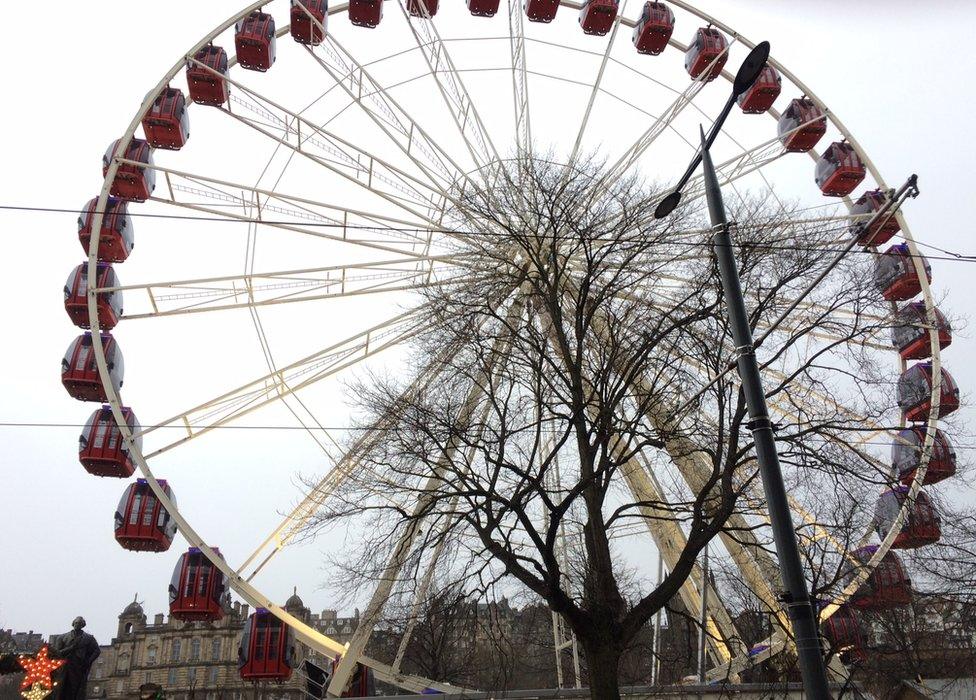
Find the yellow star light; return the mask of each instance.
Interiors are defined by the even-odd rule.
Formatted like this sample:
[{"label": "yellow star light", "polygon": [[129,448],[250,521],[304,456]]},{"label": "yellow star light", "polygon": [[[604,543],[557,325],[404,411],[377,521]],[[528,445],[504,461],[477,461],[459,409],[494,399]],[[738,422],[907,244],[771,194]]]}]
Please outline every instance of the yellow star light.
[{"label": "yellow star light", "polygon": [[44,700],[52,691],[41,683],[37,682],[32,685],[29,690],[22,690],[20,695],[27,700]]},{"label": "yellow star light", "polygon": [[49,689],[53,688],[53,682],[51,678],[51,673],[65,664],[65,660],[48,658],[48,646],[43,646],[33,658],[22,656],[17,659],[26,672],[20,687],[22,691],[39,683]]}]

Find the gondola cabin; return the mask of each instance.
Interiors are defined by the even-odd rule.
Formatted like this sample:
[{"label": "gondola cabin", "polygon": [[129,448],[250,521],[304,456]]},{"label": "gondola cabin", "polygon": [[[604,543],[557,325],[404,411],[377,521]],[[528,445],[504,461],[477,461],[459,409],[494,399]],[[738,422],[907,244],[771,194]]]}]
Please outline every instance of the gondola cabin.
[{"label": "gondola cabin", "polygon": [[[64,287],[64,306],[71,320],[76,326],[87,329],[91,327],[88,305],[88,263],[82,263],[74,269],[68,278]],[[112,330],[117,324],[123,313],[122,303],[123,299],[121,290],[99,292],[96,298],[98,326],[102,330]],[[109,263],[97,263],[97,275],[96,288],[118,287],[118,277]]]},{"label": "gondola cabin", "polygon": [[[881,610],[910,605],[913,597],[911,581],[899,557],[893,552],[889,550],[864,582],[852,596],[849,604],[858,609],[865,610]],[[866,564],[878,549],[878,545],[868,545],[852,552],[852,557],[862,565]],[[853,577],[855,569],[848,565],[848,577]]]},{"label": "gondola cabin", "polygon": [[475,16],[490,17],[494,16],[498,11],[500,0],[466,0],[467,7],[471,15]]},{"label": "gondola cabin", "polygon": [[850,229],[852,236],[857,238],[859,244],[867,246],[877,246],[886,243],[900,231],[900,224],[894,213],[890,211],[880,220],[868,227],[868,222],[874,214],[880,210],[887,202],[887,196],[880,190],[871,190],[861,195],[853,205],[850,212],[853,217],[860,217],[855,220]]},{"label": "gondola cabin", "polygon": [[408,0],[406,5],[411,16],[418,17],[435,17],[439,8],[439,0]]},{"label": "gondola cabin", "polygon": [[229,66],[229,61],[227,51],[221,47],[210,44],[199,49],[187,63],[186,74],[190,98],[194,102],[202,105],[217,106],[223,105],[229,99],[230,87],[226,78]]},{"label": "gondola cabin", "polygon": [[146,139],[153,148],[160,148],[168,150],[179,150],[185,145],[189,137],[189,116],[186,99],[182,91],[176,88],[165,87],[154,100],[152,105],[144,117],[142,123]]},{"label": "gondola cabin", "polygon": [[152,150],[146,141],[132,138],[124,152],[121,148],[121,140],[114,141],[106,151],[103,157],[103,176],[107,176],[109,168],[114,160],[118,158],[133,162],[120,163],[110,190],[111,195],[129,201],[143,202],[149,199],[155,187],[156,176],[152,154]]},{"label": "gondola cabin", "polygon": [[[186,553],[182,554],[175,567],[169,587],[170,616],[185,622],[205,621],[210,622],[220,620],[224,614],[221,599],[226,589],[225,575],[197,547],[190,547]],[[219,555],[219,551],[215,547],[213,551]]]},{"label": "gondola cabin", "polygon": [[644,3],[642,12],[633,31],[632,40],[638,52],[642,54],[655,55],[661,54],[667,46],[672,36],[675,24],[675,17],[673,11],[666,5],[660,2],[649,2]]},{"label": "gondola cabin", "polygon": [[822,631],[831,651],[839,656],[843,662],[849,664],[863,660],[865,656],[864,636],[862,627],[855,611],[849,605],[841,605],[831,616],[822,623]]},{"label": "gondola cabin", "polygon": [[864,163],[853,147],[845,142],[833,142],[821,156],[816,165],[815,180],[824,196],[841,197],[849,195],[865,178],[866,170]]},{"label": "gondola cabin", "polygon": [[[914,501],[910,503],[900,529],[891,545],[892,548],[901,549],[917,548],[938,542],[941,536],[941,519],[925,492],[919,491]],[[882,493],[876,506],[875,515],[875,528],[880,539],[887,536],[906,500],[910,487],[902,484]]]},{"label": "gondola cabin", "polygon": [[353,25],[369,28],[374,28],[379,24],[382,18],[383,10],[383,0],[350,0],[348,7],[348,15],[350,20]]},{"label": "gondola cabin", "polygon": [[705,82],[710,82],[719,76],[728,59],[728,44],[726,38],[716,29],[712,27],[704,27],[698,29],[686,53],[685,60],[685,69],[693,79],[699,79]]},{"label": "gondola cabin", "polygon": [[585,0],[578,15],[578,21],[585,34],[604,36],[611,30],[619,8],[619,0]]},{"label": "gondola cabin", "polygon": [[787,152],[807,152],[814,148],[825,134],[827,127],[827,122],[825,114],[810,98],[804,97],[792,100],[780,117],[777,128],[779,137]]},{"label": "gondola cabin", "polygon": [[[876,287],[887,301],[906,301],[921,293],[921,283],[911,251],[906,244],[898,244],[888,248],[884,253],[875,257],[874,283]],[[930,262],[923,256],[918,255],[929,283],[932,277]]]},{"label": "gondola cabin", "polygon": [[[96,255],[98,260],[104,262],[124,262],[134,248],[134,232],[131,218],[127,212],[127,204],[124,200],[109,196],[106,201],[105,210],[101,223]],[[86,255],[88,255],[98,201],[96,197],[88,202],[78,218],[79,239]]]},{"label": "gondola cabin", "polygon": [[328,17],[327,0],[291,0],[290,23],[290,33],[295,41],[303,44],[317,46],[324,40],[327,29]]},{"label": "gondola cabin", "polygon": [[[907,421],[918,422],[927,421],[930,417],[932,405],[933,371],[931,362],[922,362],[914,365],[906,370],[898,380],[897,391],[897,402]],[[959,390],[951,375],[944,369],[940,370],[940,398],[937,418],[943,418],[959,408]]]},{"label": "gondola cabin", "polygon": [[[927,432],[927,426],[913,426],[901,430],[892,442],[892,466],[903,484],[910,485],[914,480],[922,461],[922,452]],[[931,452],[923,480],[923,485],[935,484],[956,474],[956,455],[951,442],[945,432],[937,429],[933,437]]]},{"label": "gondola cabin", "polygon": [[[115,514],[115,538],[120,545],[127,550],[136,551],[162,552],[168,550],[176,533],[176,524],[159,501],[145,479],[139,479],[134,483],[129,485],[123,494]],[[160,486],[171,501],[175,502],[175,496],[165,480],[157,480]]]},{"label": "gondola cabin", "polygon": [[290,627],[264,608],[258,608],[249,617],[244,627],[238,649],[239,673],[242,680],[252,682],[264,681],[283,682],[290,679],[296,659],[294,633]]},{"label": "gondola cabin", "polygon": [[274,64],[276,57],[276,28],[273,16],[256,9],[245,18],[237,22],[235,29],[235,47],[239,65],[246,69],[265,73]]},{"label": "gondola cabin", "polygon": [[782,89],[782,79],[778,71],[771,66],[767,65],[763,68],[758,77],[751,87],[740,95],[737,99],[737,103],[745,114],[760,114],[768,111],[780,94]]},{"label": "gondola cabin", "polygon": [[[372,669],[361,664],[357,663],[346,685],[343,689],[340,697],[347,698],[357,698],[370,697],[376,695],[375,686],[375,681]],[[331,666],[326,678],[325,687],[328,687],[328,684],[338,665],[341,660],[341,656],[331,662]]]},{"label": "gondola cabin", "polygon": [[[91,332],[86,332],[72,342],[62,360],[62,384],[71,396],[79,401],[107,402],[107,396],[97,368]],[[124,365],[121,351],[113,337],[106,333],[100,335],[113,389],[118,393],[123,383]]]},{"label": "gondola cabin", "polygon": [[531,21],[535,22],[550,23],[555,18],[559,5],[559,0],[524,0],[524,8],[527,18]]},{"label": "gondola cabin", "polygon": [[[134,473],[135,465],[123,441],[121,432],[115,421],[110,407],[106,405],[95,411],[89,418],[79,439],[79,460],[88,473],[101,477],[127,478]],[[138,433],[140,427],[132,409],[122,406],[122,412],[131,433]],[[137,446],[141,448],[141,435],[134,438]]]},{"label": "gondola cabin", "polygon": [[[895,316],[892,332],[892,343],[904,360],[925,359],[932,355],[930,332],[932,326],[929,321],[927,309],[924,302],[913,302],[900,309]],[[938,308],[933,307],[932,311],[935,319],[934,329],[937,334],[939,350],[945,349],[952,343],[952,333],[950,324]]]}]

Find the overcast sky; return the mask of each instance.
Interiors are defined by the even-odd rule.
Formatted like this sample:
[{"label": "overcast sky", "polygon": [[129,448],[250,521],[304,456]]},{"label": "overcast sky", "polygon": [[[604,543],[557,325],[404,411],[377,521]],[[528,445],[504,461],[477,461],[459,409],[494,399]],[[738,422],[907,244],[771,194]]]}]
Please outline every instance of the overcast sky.
[{"label": "overcast sky", "polygon": [[[974,103],[971,87],[976,61],[960,29],[976,26],[976,6],[963,0],[923,4],[875,0],[843,1],[702,0],[701,7],[753,39],[770,39],[774,55],[804,81],[841,117],[892,186],[918,172],[922,194],[905,212],[917,239],[952,251],[976,255],[971,222]],[[107,144],[124,130],[143,97],[175,61],[206,32],[244,4],[233,0],[138,3],[115,0],[82,3],[51,0],[41,10],[32,3],[8,3],[4,108],[0,113],[4,166],[0,172],[0,205],[75,209],[98,192],[100,157]],[[117,612],[137,593],[150,614],[165,610],[166,586],[181,539],[166,556],[125,553],[111,538],[111,518],[123,483],[89,477],[76,461],[77,428],[0,427],[0,522],[3,534],[0,547],[0,627],[53,633],[65,631],[76,614],[86,615],[91,630],[103,644],[114,634]],[[5,328],[0,377],[0,422],[82,423],[93,408],[68,399],[58,381],[59,359],[74,334],[61,305],[61,289],[68,271],[83,259],[75,235],[75,215],[0,211],[7,269],[0,282]],[[215,438],[202,452],[174,456],[169,471],[180,476],[177,494],[207,537],[210,528],[224,532],[232,556],[242,556],[247,545],[234,539],[234,530],[264,532],[294,497],[296,473],[321,473],[321,456],[306,444],[293,447],[256,433]],[[127,366],[157,381],[152,398],[144,388],[141,405],[186,406],[179,396],[163,395],[170,371],[191,372],[176,366],[199,354],[234,355],[235,348],[199,343],[194,332],[215,329],[192,325],[125,331]],[[314,610],[332,606],[314,544],[263,580],[266,591],[283,599],[295,584]],[[953,315],[970,317],[976,297],[976,265],[939,260],[933,264],[936,295]],[[944,358],[970,404],[976,380],[973,334],[963,326]],[[166,271],[153,269],[149,253],[165,243],[166,226],[136,225],[161,237],[154,243],[140,237],[132,265],[149,279],[167,279]],[[445,34],[467,19],[462,0],[441,0],[449,4],[436,19]],[[341,16],[332,28],[348,46],[359,36]],[[555,24],[564,33],[575,26],[573,12],[563,9]],[[957,482],[940,488],[970,499],[969,487]],[[961,454],[970,458],[976,440],[963,436]],[[285,22],[285,2],[268,3],[280,21]],[[968,404],[961,412],[964,428],[976,414]],[[336,403],[330,422],[343,421],[342,406]],[[687,21],[677,32],[683,42],[693,29]],[[153,349],[157,352],[152,373],[144,366]],[[294,339],[276,347],[284,357]],[[388,7],[386,21],[403,21]],[[145,412],[160,418],[166,410],[147,408]],[[229,327],[225,342],[238,342]],[[502,13],[494,21],[504,31]],[[178,359],[166,366],[167,353]]]}]

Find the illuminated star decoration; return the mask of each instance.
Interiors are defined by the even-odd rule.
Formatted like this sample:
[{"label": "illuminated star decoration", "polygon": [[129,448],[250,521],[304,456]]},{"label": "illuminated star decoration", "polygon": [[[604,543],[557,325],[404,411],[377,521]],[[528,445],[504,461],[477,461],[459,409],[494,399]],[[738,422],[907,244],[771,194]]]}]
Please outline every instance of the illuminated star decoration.
[{"label": "illuminated star decoration", "polygon": [[44,686],[40,681],[32,685],[29,690],[22,690],[20,695],[27,700],[44,700],[52,691],[48,688]]},{"label": "illuminated star decoration", "polygon": [[30,688],[35,685],[39,684],[49,689],[53,688],[55,684],[52,680],[51,673],[65,664],[65,660],[48,658],[48,648],[45,644],[37,653],[35,657],[20,656],[18,660],[25,671],[25,676],[20,686],[21,691]]}]

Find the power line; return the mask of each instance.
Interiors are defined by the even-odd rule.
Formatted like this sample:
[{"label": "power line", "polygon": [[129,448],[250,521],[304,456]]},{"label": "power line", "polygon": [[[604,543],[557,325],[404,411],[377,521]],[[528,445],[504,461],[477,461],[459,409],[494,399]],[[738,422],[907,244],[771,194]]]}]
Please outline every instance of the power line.
[{"label": "power line", "polygon": [[[191,430],[247,430],[312,431],[324,431],[328,430],[358,432],[376,431],[381,432],[392,432],[400,429],[393,427],[322,426],[307,427],[303,426],[274,425],[189,425]],[[84,423],[32,421],[34,422],[0,422],[0,428],[52,428],[56,429],[67,428],[84,428],[88,425]],[[162,429],[172,429],[185,431],[188,426],[180,424],[139,425],[139,431]],[[821,435],[815,437],[804,437],[800,441],[821,442],[835,442]],[[906,444],[899,442],[891,442],[871,441],[870,446],[892,446]],[[953,449],[976,450],[976,445],[957,444],[953,443]],[[691,437],[703,435],[687,431],[679,431],[682,436]],[[892,430],[899,429],[896,425]]]},{"label": "power line", "polygon": [[[338,228],[348,230],[379,231],[417,234],[431,232],[460,235],[471,237],[506,237],[503,233],[494,234],[486,231],[472,231],[435,227],[402,227],[359,225],[328,222],[296,221],[264,219],[260,220],[244,220],[215,216],[196,216],[172,214],[160,214],[137,212],[127,212],[127,216],[159,219],[239,224],[244,223],[254,223],[266,225],[297,226],[316,228]],[[845,252],[842,248],[794,245],[779,245],[767,243],[735,243],[731,246],[738,248],[791,252],[795,251],[833,253]],[[963,263],[976,263],[976,254],[965,254],[941,248],[932,244],[916,241],[916,245],[932,248],[944,255],[907,254],[903,257]],[[86,214],[90,212],[66,208],[35,207],[12,205],[0,205],[0,210],[39,213]],[[675,246],[714,248],[712,241],[674,241]],[[586,240],[595,242],[615,242],[621,239],[595,236]],[[855,248],[847,253],[878,255],[872,250]],[[579,238],[566,236],[565,240],[579,240]],[[100,212],[104,215],[112,212]]]}]

